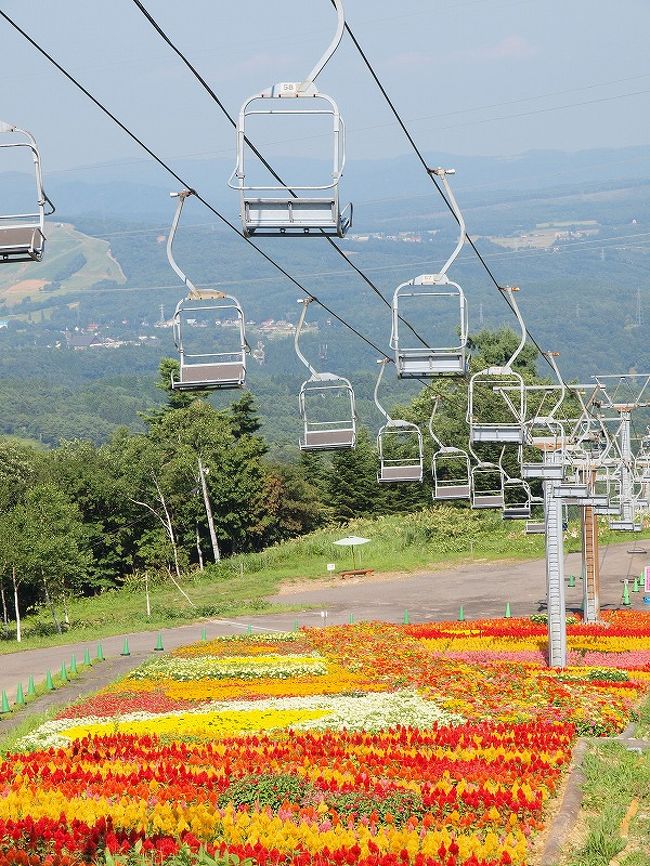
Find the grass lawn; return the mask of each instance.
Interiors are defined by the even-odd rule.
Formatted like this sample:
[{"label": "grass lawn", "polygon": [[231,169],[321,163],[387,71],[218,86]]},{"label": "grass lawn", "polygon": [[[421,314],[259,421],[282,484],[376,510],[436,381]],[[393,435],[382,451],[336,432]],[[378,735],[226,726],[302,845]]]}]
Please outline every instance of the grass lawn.
[{"label": "grass lawn", "polygon": [[[608,866],[609,862],[622,866],[650,866],[650,749],[641,754],[628,750],[625,745],[614,742],[599,743],[592,741],[584,763],[585,777],[583,811],[579,825],[583,828],[582,840],[568,853],[563,866]],[[650,732],[650,698],[642,709],[638,736],[648,736]]]},{"label": "grass lawn", "polygon": [[[71,600],[69,604],[70,626],[63,635],[52,634],[49,613],[45,610],[24,619],[23,626],[25,637],[20,646],[12,639],[0,641],[0,654],[85,640],[94,640],[112,635],[178,625],[210,617],[229,617],[303,609],[289,604],[272,606],[266,599],[284,582],[317,580],[328,577],[327,564],[335,561],[338,572],[352,566],[351,548],[335,547],[332,542],[346,535],[357,535],[371,539],[371,543],[357,548],[355,564],[382,572],[411,572],[442,568],[459,563],[534,559],[544,556],[544,537],[537,535],[526,536],[521,521],[503,521],[499,514],[456,509],[448,506],[429,509],[413,514],[356,520],[342,527],[329,527],[270,548],[260,553],[239,555],[186,577],[182,584],[195,606],[188,605],[168,579],[151,586],[151,618],[146,617],[144,585],[141,581],[130,582],[121,589],[106,592],[95,597]],[[572,524],[566,534],[565,552],[580,550],[579,526]],[[612,533],[602,530],[601,544],[638,540],[639,534]]]}]

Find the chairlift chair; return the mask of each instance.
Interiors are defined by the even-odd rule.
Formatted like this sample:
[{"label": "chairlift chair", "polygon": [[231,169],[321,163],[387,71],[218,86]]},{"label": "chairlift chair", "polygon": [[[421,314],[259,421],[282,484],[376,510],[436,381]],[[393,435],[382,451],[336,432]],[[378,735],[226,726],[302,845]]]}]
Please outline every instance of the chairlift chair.
[{"label": "chairlift chair", "polygon": [[531,535],[546,534],[546,525],[544,509],[544,499],[541,497],[531,497],[531,510],[530,519],[527,520],[525,526],[525,535]]},{"label": "chairlift chair", "polygon": [[380,428],[377,438],[377,448],[379,459],[379,468],[377,477],[378,483],[423,482],[424,466],[423,437],[420,429],[416,424],[400,419],[392,419],[378,400],[378,391],[387,361],[383,359],[379,361],[380,369],[374,392],[375,404],[387,422]]},{"label": "chairlift chair", "polygon": [[[299,442],[300,450],[307,451],[339,450],[355,448],[356,443],[356,423],[357,419],[354,392],[348,379],[333,373],[317,371],[308,361],[300,350],[299,341],[311,297],[300,301],[303,306],[295,334],[294,343],[297,356],[310,372],[310,378],[302,384],[299,395],[300,416],[303,424],[303,435]],[[323,413],[314,414],[315,401],[323,402],[326,412],[333,411],[336,417],[323,417]]]},{"label": "chairlift chair", "polygon": [[[352,206],[348,205],[343,211],[340,207],[339,188],[345,164],[345,127],[336,103],[330,96],[318,91],[315,80],[338,48],[345,29],[345,19],[342,0],[334,0],[338,18],[335,36],[325,53],[304,81],[279,83],[254,95],[245,102],[240,111],[237,124],[237,163],[227,185],[240,192],[240,212],[244,235],[280,236],[289,235],[295,236],[324,235],[343,237],[352,223]],[[253,183],[247,177],[247,147],[251,147],[260,161],[260,153],[252,146],[247,134],[252,118],[289,117],[304,118],[326,117],[331,123],[333,139],[333,155],[331,180],[325,183],[310,185],[285,183],[275,175],[276,183],[264,185]]]},{"label": "chairlift chair", "polygon": [[435,433],[433,427],[433,422],[440,398],[436,398],[429,424],[429,431],[435,444],[436,449],[432,458],[433,499],[437,501],[469,499],[471,495],[471,462],[467,452],[459,448],[444,445]]},{"label": "chairlift chair", "polygon": [[[526,338],[526,331],[524,322],[514,297],[515,287],[505,287],[500,290],[505,294],[520,326],[521,334],[519,345],[504,366],[493,366],[477,372],[471,377],[468,392],[468,403],[467,418],[470,429],[470,443],[474,444],[491,442],[496,443],[521,445],[527,443],[527,434],[525,425],[526,415],[526,390],[522,376],[513,369],[513,364],[525,346]],[[491,417],[491,413],[487,413],[482,398],[489,392],[498,396],[496,412],[499,417]]]},{"label": "chairlift chair", "polygon": [[[172,372],[171,383],[172,389],[182,391],[205,390],[223,390],[241,388],[245,384],[247,355],[250,350],[246,339],[244,313],[237,299],[220,291],[199,290],[178,266],[173,254],[173,243],[186,197],[194,194],[189,189],[171,195],[178,198],[178,203],[167,243],[167,255],[171,266],[188,289],[188,295],[178,303],[173,318],[173,331],[174,341],[179,353],[180,369],[178,379]],[[202,352],[192,349],[188,332],[188,320],[208,317],[215,320],[226,312],[233,318],[236,339],[233,339],[233,350]]]},{"label": "chairlift chair", "polygon": [[[468,326],[466,298],[461,287],[447,277],[447,272],[462,251],[466,238],[465,223],[446,176],[455,173],[454,169],[440,169],[431,170],[441,179],[451,206],[460,226],[460,234],[455,248],[438,274],[421,275],[401,284],[394,292],[392,303],[392,322],[391,347],[395,353],[395,361],[398,377],[405,378],[443,376],[464,376],[467,371],[467,354]],[[402,314],[404,303],[424,299],[435,315],[439,301],[451,300],[458,310],[459,333],[457,342],[450,346],[413,345],[413,335],[407,331],[408,324]]]},{"label": "chairlift chair", "polygon": [[504,483],[504,505],[502,513],[503,520],[526,520],[530,518],[531,514],[531,491],[527,482],[519,478],[506,477]]},{"label": "chairlift chair", "polygon": [[471,468],[471,509],[498,509],[503,510],[505,505],[504,484],[504,472],[500,465],[488,462],[480,462]]},{"label": "chairlift chair", "polygon": [[[35,261],[42,261],[45,247],[44,218],[54,213],[54,207],[45,192],[43,186],[40,154],[34,137],[28,132],[14,125],[0,121],[0,134],[14,137],[0,144],[0,150],[8,151],[14,148],[27,148],[30,152],[33,160],[36,188],[36,200],[37,208],[35,212],[12,214],[0,214],[0,263],[11,263]],[[50,205],[50,210],[45,211],[45,204]]]}]

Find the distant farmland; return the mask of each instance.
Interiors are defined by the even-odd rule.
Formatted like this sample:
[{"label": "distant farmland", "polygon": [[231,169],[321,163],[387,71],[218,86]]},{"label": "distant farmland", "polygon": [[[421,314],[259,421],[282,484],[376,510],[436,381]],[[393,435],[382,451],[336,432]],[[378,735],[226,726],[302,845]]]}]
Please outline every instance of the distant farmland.
[{"label": "distant farmland", "polygon": [[0,275],[0,301],[8,311],[27,297],[34,301],[67,294],[82,292],[97,283],[106,280],[122,285],[127,281],[119,264],[111,254],[110,244],[106,241],[91,237],[78,231],[70,224],[53,223],[46,225],[47,247],[44,261],[39,263],[31,262],[5,269]]}]

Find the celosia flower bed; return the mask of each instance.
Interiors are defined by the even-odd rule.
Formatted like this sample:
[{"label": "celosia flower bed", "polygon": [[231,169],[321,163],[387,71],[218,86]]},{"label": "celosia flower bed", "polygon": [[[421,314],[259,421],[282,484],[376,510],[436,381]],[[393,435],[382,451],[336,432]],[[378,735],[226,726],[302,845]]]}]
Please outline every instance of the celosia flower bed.
[{"label": "celosia flower bed", "polygon": [[257,864],[291,866],[408,866],[524,866],[529,860],[531,840],[544,825],[578,732],[613,733],[622,730],[650,680],[650,614],[611,615],[605,627],[570,626],[570,668],[554,672],[544,666],[546,627],[523,619],[405,626],[374,623],[200,643],[150,661],[119,682],[67,710],[23,739],[21,753],[6,756],[0,765],[0,862],[36,865],[104,864],[104,850],[125,855],[138,847],[160,864],[180,850],[233,854]]}]

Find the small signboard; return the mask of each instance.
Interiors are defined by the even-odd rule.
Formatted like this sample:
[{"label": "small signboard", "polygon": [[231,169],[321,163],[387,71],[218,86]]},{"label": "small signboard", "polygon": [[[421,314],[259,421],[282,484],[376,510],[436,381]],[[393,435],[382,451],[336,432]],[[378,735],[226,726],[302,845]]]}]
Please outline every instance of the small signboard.
[{"label": "small signboard", "polygon": [[644,589],[645,593],[650,594],[650,566],[645,566],[644,570],[645,584]]},{"label": "small signboard", "polygon": [[336,567],[335,563],[328,563],[327,566],[327,571],[330,572],[334,572],[336,568]]}]

